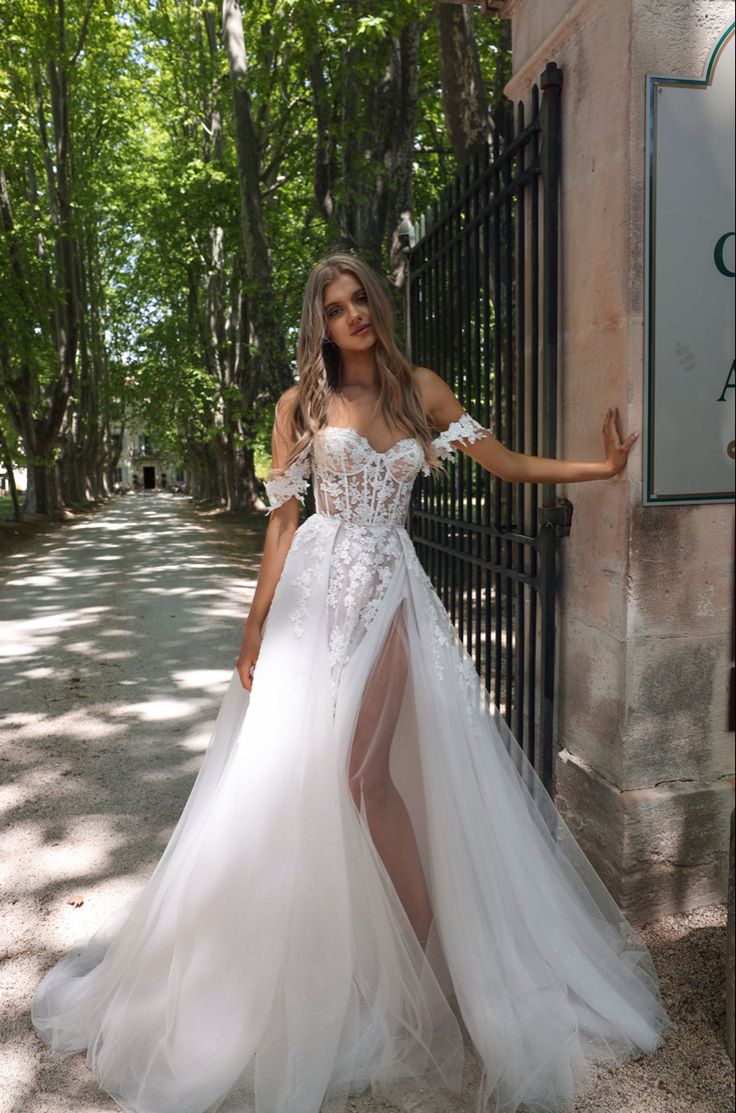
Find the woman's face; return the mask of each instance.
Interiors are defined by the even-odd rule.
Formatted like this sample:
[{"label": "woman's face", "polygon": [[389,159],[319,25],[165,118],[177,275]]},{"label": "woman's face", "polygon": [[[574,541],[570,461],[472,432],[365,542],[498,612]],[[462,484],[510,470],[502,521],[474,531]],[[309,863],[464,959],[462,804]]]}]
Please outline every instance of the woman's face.
[{"label": "woman's face", "polygon": [[360,351],[369,349],[376,342],[377,337],[372,324],[370,309],[365,291],[357,278],[351,273],[341,273],[325,287],[323,301],[327,333],[330,338],[342,351]]}]

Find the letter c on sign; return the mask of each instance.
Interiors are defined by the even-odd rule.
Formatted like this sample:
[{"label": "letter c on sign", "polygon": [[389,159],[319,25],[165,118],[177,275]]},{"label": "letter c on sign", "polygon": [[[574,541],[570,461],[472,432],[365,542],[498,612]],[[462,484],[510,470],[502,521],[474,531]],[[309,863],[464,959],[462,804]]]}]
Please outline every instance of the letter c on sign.
[{"label": "letter c on sign", "polygon": [[717,270],[726,277],[736,277],[736,272],[727,268],[724,258],[724,250],[727,240],[732,237],[736,236],[736,233],[731,232],[723,234],[718,240],[714,249],[714,260]]}]

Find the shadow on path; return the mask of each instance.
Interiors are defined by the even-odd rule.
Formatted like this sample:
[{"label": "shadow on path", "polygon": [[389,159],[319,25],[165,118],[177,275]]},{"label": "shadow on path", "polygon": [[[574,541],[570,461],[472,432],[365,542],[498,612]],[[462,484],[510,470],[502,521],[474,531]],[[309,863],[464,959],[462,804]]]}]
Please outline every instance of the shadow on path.
[{"label": "shadow on path", "polygon": [[0,601],[0,876],[5,896],[0,917],[2,1042],[6,1065],[0,1080],[0,1110],[114,1109],[114,1104],[95,1094],[80,1057],[51,1066],[29,1023],[30,999],[41,974],[70,946],[89,935],[143,885],[161,855],[193,784],[235,661],[260,562],[265,522],[260,514],[233,523],[196,513],[189,499],[154,493],[119,499],[94,516],[75,522],[5,558]]}]

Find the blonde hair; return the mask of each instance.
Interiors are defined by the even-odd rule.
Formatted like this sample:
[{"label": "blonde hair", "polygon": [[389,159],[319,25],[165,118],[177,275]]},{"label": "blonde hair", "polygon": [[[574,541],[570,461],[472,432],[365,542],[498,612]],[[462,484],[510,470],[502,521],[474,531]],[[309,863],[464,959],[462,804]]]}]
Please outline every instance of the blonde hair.
[{"label": "blonde hair", "polygon": [[291,445],[283,470],[303,451],[315,433],[328,423],[329,396],[340,383],[340,349],[328,338],[324,301],[324,288],[340,274],[350,274],[360,283],[366,295],[377,340],[374,348],[379,381],[378,407],[389,425],[418,440],[425,452],[425,461],[433,471],[444,472],[444,467],[432,446],[431,430],[423,409],[413,367],[400,350],[395,340],[392,309],[385,279],[356,254],[334,253],[318,262],[310,272],[304,295],[297,350],[298,378],[295,401],[288,414],[277,413],[276,419]]}]

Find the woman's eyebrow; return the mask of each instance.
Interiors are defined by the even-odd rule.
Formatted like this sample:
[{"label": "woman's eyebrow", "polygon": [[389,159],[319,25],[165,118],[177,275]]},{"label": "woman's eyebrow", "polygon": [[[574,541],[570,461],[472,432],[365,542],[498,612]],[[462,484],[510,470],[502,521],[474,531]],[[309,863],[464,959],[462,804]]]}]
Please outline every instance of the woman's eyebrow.
[{"label": "woman's eyebrow", "polygon": [[[365,292],[361,286],[352,292],[350,296],[350,300],[359,294],[364,294]],[[342,302],[334,300],[324,305],[325,311],[333,306],[339,306]]]}]

